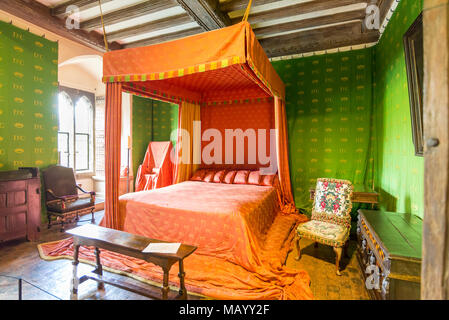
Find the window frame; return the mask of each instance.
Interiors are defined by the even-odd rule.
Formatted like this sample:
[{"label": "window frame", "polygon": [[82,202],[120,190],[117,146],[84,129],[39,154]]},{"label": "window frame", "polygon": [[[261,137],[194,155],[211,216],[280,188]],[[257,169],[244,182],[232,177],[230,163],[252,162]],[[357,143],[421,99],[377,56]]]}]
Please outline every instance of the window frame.
[{"label": "window frame", "polygon": [[[94,93],[78,89],[68,87],[59,85],[59,95],[63,92],[69,96],[72,102],[73,106],[73,136],[71,140],[69,136],[69,143],[72,139],[73,149],[73,155],[69,154],[68,158],[73,157],[73,163],[74,171],[77,177],[77,178],[92,177],[95,173],[95,115],[95,95]],[[91,130],[92,130],[90,134],[82,133],[76,131],[76,106],[79,100],[83,98],[84,96],[90,103],[92,107],[91,113],[92,119]],[[88,155],[88,164],[89,168],[84,170],[76,169],[76,138],[78,134],[84,135],[88,135],[89,142]],[[59,126],[58,129],[58,134],[63,132],[59,131]],[[90,162],[92,156],[92,167]],[[90,145],[92,145],[92,149],[91,151]],[[58,120],[59,123],[59,117]],[[58,147],[59,150],[59,144]]]}]

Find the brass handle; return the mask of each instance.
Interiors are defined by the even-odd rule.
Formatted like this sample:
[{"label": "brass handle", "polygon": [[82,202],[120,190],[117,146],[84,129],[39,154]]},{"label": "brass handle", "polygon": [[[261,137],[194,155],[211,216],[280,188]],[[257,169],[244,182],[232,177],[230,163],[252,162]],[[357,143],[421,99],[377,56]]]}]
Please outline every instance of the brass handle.
[{"label": "brass handle", "polygon": [[439,144],[440,143],[438,139],[436,138],[431,138],[427,140],[427,146],[430,148],[437,147]]}]

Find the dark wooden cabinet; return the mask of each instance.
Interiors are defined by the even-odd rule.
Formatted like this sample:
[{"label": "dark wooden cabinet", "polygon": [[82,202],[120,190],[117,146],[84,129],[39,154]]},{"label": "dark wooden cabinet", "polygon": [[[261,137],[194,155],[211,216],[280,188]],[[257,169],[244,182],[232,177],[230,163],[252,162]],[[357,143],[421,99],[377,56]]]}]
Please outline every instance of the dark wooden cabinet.
[{"label": "dark wooden cabinet", "polygon": [[26,238],[31,241],[37,241],[39,238],[41,215],[41,199],[39,170],[36,168],[21,168],[15,171],[0,172],[0,242],[5,241],[22,238]]},{"label": "dark wooden cabinet", "polygon": [[368,210],[360,209],[359,213],[357,230],[358,242],[357,256],[363,272],[369,293],[373,299],[392,300],[409,300],[420,299],[422,228],[422,220],[414,215],[390,212]]}]

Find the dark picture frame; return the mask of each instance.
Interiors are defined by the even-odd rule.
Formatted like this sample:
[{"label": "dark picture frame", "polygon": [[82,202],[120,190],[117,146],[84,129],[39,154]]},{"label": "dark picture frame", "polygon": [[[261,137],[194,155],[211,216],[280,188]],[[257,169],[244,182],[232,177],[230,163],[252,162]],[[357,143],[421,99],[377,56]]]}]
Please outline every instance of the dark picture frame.
[{"label": "dark picture frame", "polygon": [[424,150],[423,116],[423,76],[424,72],[423,61],[423,25],[422,12],[403,36],[404,45],[409,95],[413,141],[415,149],[415,156],[423,156]]}]

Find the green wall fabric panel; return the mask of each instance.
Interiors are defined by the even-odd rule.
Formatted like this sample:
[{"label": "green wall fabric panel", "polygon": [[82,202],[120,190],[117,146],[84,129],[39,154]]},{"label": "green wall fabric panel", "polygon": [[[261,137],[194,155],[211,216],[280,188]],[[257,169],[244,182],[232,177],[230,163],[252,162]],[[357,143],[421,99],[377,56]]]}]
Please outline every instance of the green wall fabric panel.
[{"label": "green wall fabric panel", "polygon": [[[153,104],[153,141],[167,141],[171,140],[170,138],[172,130],[178,128],[178,105],[174,104],[167,103],[160,101],[156,100],[152,100]],[[173,146],[176,144],[176,140],[172,140]]]},{"label": "green wall fabric panel", "polygon": [[347,179],[356,184],[372,184],[373,170],[373,160],[369,155],[372,121],[372,49],[355,51],[273,62],[274,67],[286,85],[286,102],[289,137],[291,175],[293,191],[297,207],[310,211],[312,204],[309,198],[309,189],[315,187],[317,178],[324,177]]},{"label": "green wall fabric panel", "polygon": [[58,120],[57,96],[58,92],[58,44],[45,39],[7,23],[0,22],[0,170],[13,170],[23,166],[45,168],[58,162],[57,142]]},{"label": "green wall fabric panel", "polygon": [[132,103],[132,151],[133,167],[134,177],[136,176],[139,165],[142,163],[148,144],[148,142],[152,140],[152,100],[137,96],[133,96]]},{"label": "green wall fabric panel", "polygon": [[423,217],[424,207],[424,159],[414,155],[414,149],[412,137],[408,88],[403,41],[404,34],[422,10],[422,2],[415,0],[402,0],[399,4],[388,25],[379,44],[374,49],[374,67],[375,89],[374,103],[376,112],[376,129],[377,143],[375,151],[377,155],[376,168],[376,188],[381,192],[381,207],[390,211],[407,212]]},{"label": "green wall fabric panel", "polygon": [[139,165],[143,162],[146,150],[150,141],[171,141],[174,147],[176,144],[176,139],[171,140],[171,132],[178,128],[178,105],[163,102],[138,96],[133,96],[132,120],[133,130],[132,128],[133,154],[133,171],[136,176]]}]

